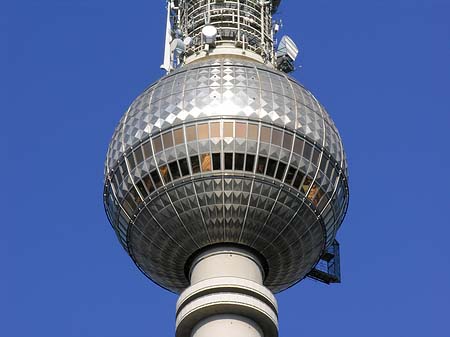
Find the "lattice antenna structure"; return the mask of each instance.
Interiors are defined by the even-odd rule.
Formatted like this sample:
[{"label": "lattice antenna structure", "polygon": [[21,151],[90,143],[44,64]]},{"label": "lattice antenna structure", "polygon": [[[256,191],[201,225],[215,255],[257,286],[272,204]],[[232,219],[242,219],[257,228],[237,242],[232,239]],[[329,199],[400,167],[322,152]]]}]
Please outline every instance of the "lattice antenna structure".
[{"label": "lattice antenna structure", "polygon": [[[274,35],[279,31],[281,25],[273,21],[272,16],[278,8],[280,1],[230,0],[225,1],[211,0],[177,0],[167,2],[167,28],[165,44],[165,59],[162,67],[169,72],[181,65],[190,63],[204,57],[216,55],[241,55],[274,67],[278,67],[280,55],[285,56],[282,50],[275,51]],[[174,54],[173,43],[179,47]],[[282,71],[293,71],[283,66]],[[212,35],[207,34],[212,31]]]},{"label": "lattice antenna structure", "polygon": [[180,295],[176,309],[176,337],[223,337],[227,336],[278,337],[278,306],[273,293],[281,292],[307,277],[329,284],[341,282],[339,250],[336,234],[346,214],[349,198],[347,161],[339,132],[323,105],[302,85],[287,74],[295,69],[298,48],[291,38],[283,36],[277,44],[274,37],[282,22],[275,22],[272,17],[282,1],[238,0],[176,0],[167,2],[167,20],[163,67],[168,73],[150,86],[132,102],[117,126],[108,149],[105,166],[104,205],[109,220],[121,244],[137,266],[149,279],[164,288]]}]

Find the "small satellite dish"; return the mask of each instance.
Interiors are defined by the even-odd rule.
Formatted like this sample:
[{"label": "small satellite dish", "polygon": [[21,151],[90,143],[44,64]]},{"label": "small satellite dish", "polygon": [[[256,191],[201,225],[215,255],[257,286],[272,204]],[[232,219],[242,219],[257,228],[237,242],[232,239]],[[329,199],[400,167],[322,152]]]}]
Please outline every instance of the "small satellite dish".
[{"label": "small satellite dish", "polygon": [[205,43],[209,44],[213,44],[215,42],[217,35],[217,30],[214,26],[210,25],[206,25],[202,30],[202,35],[204,36],[205,42]]},{"label": "small satellite dish", "polygon": [[184,38],[183,42],[186,47],[190,47],[192,44],[193,40],[192,38],[188,36],[189,37]]}]

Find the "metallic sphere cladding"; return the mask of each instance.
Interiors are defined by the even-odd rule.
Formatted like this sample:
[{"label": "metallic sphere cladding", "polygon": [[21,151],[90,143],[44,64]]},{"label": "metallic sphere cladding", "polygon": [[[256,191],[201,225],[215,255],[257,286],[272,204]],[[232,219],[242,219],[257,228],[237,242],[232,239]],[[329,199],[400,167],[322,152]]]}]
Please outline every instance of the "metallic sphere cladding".
[{"label": "metallic sphere cladding", "polygon": [[142,272],[159,285],[177,293],[190,286],[185,270],[190,257],[204,247],[221,243],[231,243],[250,247],[261,255],[266,265],[265,285],[274,292],[282,291],[305,277],[318,261],[323,252],[333,241],[346,212],[348,201],[347,170],[345,155],[338,131],[324,108],[307,89],[285,74],[267,66],[240,58],[216,57],[194,62],[172,72],[149,87],[133,102],[115,130],[107,155],[105,175],[104,202],[109,219],[120,241]]}]

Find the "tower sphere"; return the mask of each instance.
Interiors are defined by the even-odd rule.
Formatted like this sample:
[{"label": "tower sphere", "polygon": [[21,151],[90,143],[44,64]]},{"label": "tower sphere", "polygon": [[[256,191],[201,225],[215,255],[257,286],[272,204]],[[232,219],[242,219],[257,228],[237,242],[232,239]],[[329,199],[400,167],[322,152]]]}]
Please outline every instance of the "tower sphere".
[{"label": "tower sphere", "polygon": [[274,292],[282,291],[305,277],[315,265],[327,247],[332,244],[348,206],[347,166],[341,139],[333,122],[323,107],[308,90],[284,73],[266,65],[235,56],[219,56],[198,60],[173,71],[146,89],[131,105],[117,126],[108,150],[105,173],[104,202],[109,219],[120,241],[142,272],[159,285],[177,293],[189,286],[189,262],[205,248],[224,243],[245,247],[259,256],[264,268],[264,285]]}]

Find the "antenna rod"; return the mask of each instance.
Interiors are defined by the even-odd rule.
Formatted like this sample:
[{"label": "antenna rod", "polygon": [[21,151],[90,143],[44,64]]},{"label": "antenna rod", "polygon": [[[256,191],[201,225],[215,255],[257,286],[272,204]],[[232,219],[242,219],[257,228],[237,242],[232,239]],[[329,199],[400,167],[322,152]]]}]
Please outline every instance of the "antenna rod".
[{"label": "antenna rod", "polygon": [[170,44],[172,40],[172,32],[170,19],[171,9],[171,2],[168,0],[167,3],[167,18],[166,29],[165,40],[164,55],[163,64],[159,67],[162,69],[166,70],[167,74],[172,69],[171,64],[171,55]]}]

